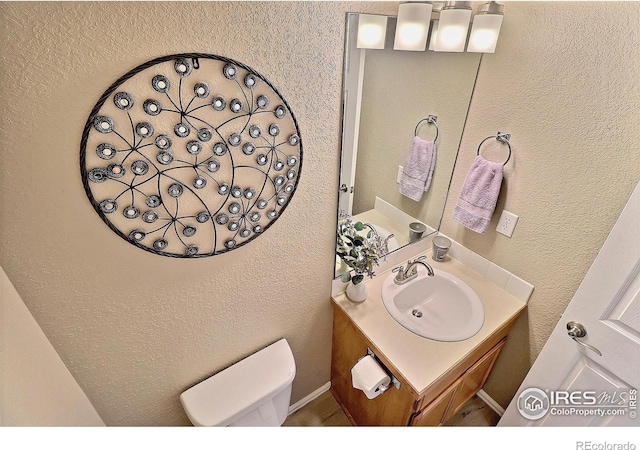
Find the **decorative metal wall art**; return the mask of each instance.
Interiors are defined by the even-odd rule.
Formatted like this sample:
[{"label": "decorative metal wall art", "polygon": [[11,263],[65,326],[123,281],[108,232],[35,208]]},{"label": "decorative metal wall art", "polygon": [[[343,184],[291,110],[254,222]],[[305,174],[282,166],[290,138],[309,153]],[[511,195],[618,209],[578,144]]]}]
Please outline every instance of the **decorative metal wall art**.
[{"label": "decorative metal wall art", "polygon": [[260,235],[279,218],[291,199],[298,184],[302,161],[302,145],[297,122],[286,101],[267,79],[243,64],[217,55],[191,53],[161,57],[136,67],[112,84],[98,100],[85,125],[80,148],[80,168],[86,194],[99,216],[119,236],[138,247],[156,254],[174,257],[205,257],[227,252],[243,245]]}]

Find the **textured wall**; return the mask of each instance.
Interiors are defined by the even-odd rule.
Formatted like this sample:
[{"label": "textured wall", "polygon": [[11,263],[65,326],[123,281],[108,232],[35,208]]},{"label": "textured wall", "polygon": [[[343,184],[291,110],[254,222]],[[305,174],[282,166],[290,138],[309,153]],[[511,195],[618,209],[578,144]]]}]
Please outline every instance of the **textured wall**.
[{"label": "textured wall", "polygon": [[[533,361],[538,354],[591,264],[640,177],[640,123],[638,112],[640,101],[640,2],[506,2],[503,26],[496,53],[483,57],[441,230],[467,247],[536,286],[527,313],[518,322],[484,390],[506,406]],[[479,235],[453,222],[452,211],[480,140],[499,131],[512,133],[513,156],[505,169],[505,178],[493,222],[485,235]],[[511,239],[494,232],[502,208],[518,214],[520,219]],[[483,146],[486,157],[499,161],[506,153],[497,146]]]},{"label": "textured wall", "polygon": [[62,361],[30,313],[9,279],[0,266],[0,427],[41,426],[105,426],[85,394]]},{"label": "textured wall", "polygon": [[[331,337],[330,283],[333,273],[334,234],[340,142],[340,111],[345,13],[352,10],[393,13],[397,5],[330,2],[281,2],[5,3],[0,3],[0,137],[3,147],[0,157],[0,262],[39,324],[107,425],[172,425],[189,423],[179,403],[178,394],[196,382],[283,336],[291,342],[298,370],[291,401],[296,401],[329,381]],[[100,95],[118,77],[139,64],[159,56],[182,52],[205,52],[223,55],[247,64],[268,78],[287,100],[299,121],[305,154],[300,184],[286,212],[261,238],[228,254],[196,260],[179,260],[157,256],[131,246],[106,227],[91,206],[83,190],[78,167],[79,144],[85,120]]]},{"label": "textured wall", "polygon": [[[188,423],[177,400],[181,390],[283,335],[290,341],[299,367],[292,400],[296,401],[329,380],[331,311],[328,300],[333,267],[334,220],[338,174],[344,12],[369,10],[394,15],[395,3],[183,3],[28,3],[0,3],[0,139],[0,263],[60,356],[108,425],[167,425]],[[639,3],[509,2],[497,54],[484,56],[443,223],[443,232],[536,286],[528,313],[518,323],[485,389],[506,406],[582,279],[640,176],[640,130],[638,123],[640,48]],[[217,53],[245,62],[267,77],[288,100],[301,126],[305,155],[301,184],[284,215],[258,240],[229,254],[195,261],[175,261],[136,249],[111,232],[94,212],[84,194],[77,165],[81,129],[97,98],[113,80],[137,65],[157,56],[186,51]],[[480,139],[499,130],[511,132],[514,151],[497,210],[506,208],[522,217],[511,240],[490,230],[483,237],[466,230],[451,219],[452,209]],[[486,156],[503,157],[496,148]]]}]

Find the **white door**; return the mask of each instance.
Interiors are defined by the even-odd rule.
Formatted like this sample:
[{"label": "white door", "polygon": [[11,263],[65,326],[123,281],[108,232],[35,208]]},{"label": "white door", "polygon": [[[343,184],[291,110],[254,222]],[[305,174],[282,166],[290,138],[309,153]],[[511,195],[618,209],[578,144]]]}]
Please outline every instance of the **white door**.
[{"label": "white door", "polygon": [[[639,183],[563,315],[503,416],[498,425],[519,426],[640,426],[640,421],[637,417],[637,390],[640,386],[640,187]],[[569,333],[576,335],[581,325],[587,334],[573,340]]]},{"label": "white door", "polygon": [[342,151],[339,202],[338,209],[352,215],[353,193],[355,182],[356,163],[358,146],[360,119],[360,113],[362,93],[362,83],[364,74],[365,50],[356,48],[357,42],[357,32],[358,14],[350,14],[347,33],[348,45],[349,50],[346,55],[345,66],[343,109],[343,120]]}]

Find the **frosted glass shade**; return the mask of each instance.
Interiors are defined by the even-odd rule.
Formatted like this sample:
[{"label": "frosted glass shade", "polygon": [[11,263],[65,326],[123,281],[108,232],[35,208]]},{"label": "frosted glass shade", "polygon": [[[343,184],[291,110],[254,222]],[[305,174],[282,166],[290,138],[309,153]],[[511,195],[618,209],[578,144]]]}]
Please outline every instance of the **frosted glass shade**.
[{"label": "frosted glass shade", "polygon": [[426,3],[403,3],[399,5],[397,23],[394,44],[394,50],[421,51],[425,51],[432,9],[432,4]]},{"label": "frosted glass shade", "polygon": [[471,9],[443,9],[440,14],[439,25],[434,48],[435,51],[457,52],[464,52],[470,21],[472,13]]},{"label": "frosted glass shade", "polygon": [[467,52],[494,53],[502,23],[503,15],[499,14],[477,14],[474,18],[468,45],[467,48]]},{"label": "frosted glass shade", "polygon": [[375,15],[359,14],[358,29],[357,48],[368,49],[384,49],[387,21],[387,17]]}]

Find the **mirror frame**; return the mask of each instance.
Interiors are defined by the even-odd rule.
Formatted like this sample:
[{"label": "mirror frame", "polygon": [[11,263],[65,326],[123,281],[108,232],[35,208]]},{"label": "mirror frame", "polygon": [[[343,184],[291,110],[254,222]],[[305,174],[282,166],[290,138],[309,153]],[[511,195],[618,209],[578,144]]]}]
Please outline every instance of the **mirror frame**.
[{"label": "mirror frame", "polygon": [[[343,66],[342,94],[341,99],[342,103],[341,138],[341,148],[340,167],[338,184],[339,188],[337,193],[338,199],[338,203],[336,215],[336,240],[338,236],[337,231],[337,223],[341,212],[340,203],[341,192],[340,188],[347,187],[342,185],[344,178],[345,167],[353,171],[355,180],[355,159],[353,162],[353,167],[350,167],[351,163],[345,163],[345,154],[344,150],[345,138],[345,134],[351,125],[347,123],[348,118],[347,113],[348,106],[346,89],[347,87],[347,76],[350,62],[351,52],[350,40],[355,38],[350,34],[357,30],[358,17],[362,13],[352,12],[346,13],[345,26],[344,53]],[[477,80],[482,60],[482,54],[474,54],[478,59],[466,108],[458,141],[455,147],[455,153],[449,176],[441,211],[435,228],[427,224],[429,229],[421,238],[421,240],[438,232],[442,223],[447,199],[450,192],[453,172],[456,166],[467,119]],[[389,41],[390,34],[394,32],[397,18],[397,16],[385,16],[388,18],[387,31],[387,41]],[[414,244],[419,241],[415,241],[401,246],[389,252],[389,254]],[[340,277],[343,272],[339,272],[336,264],[334,275],[334,279]],[[354,141],[358,139],[356,134]],[[346,272],[352,269],[347,268]]]}]

